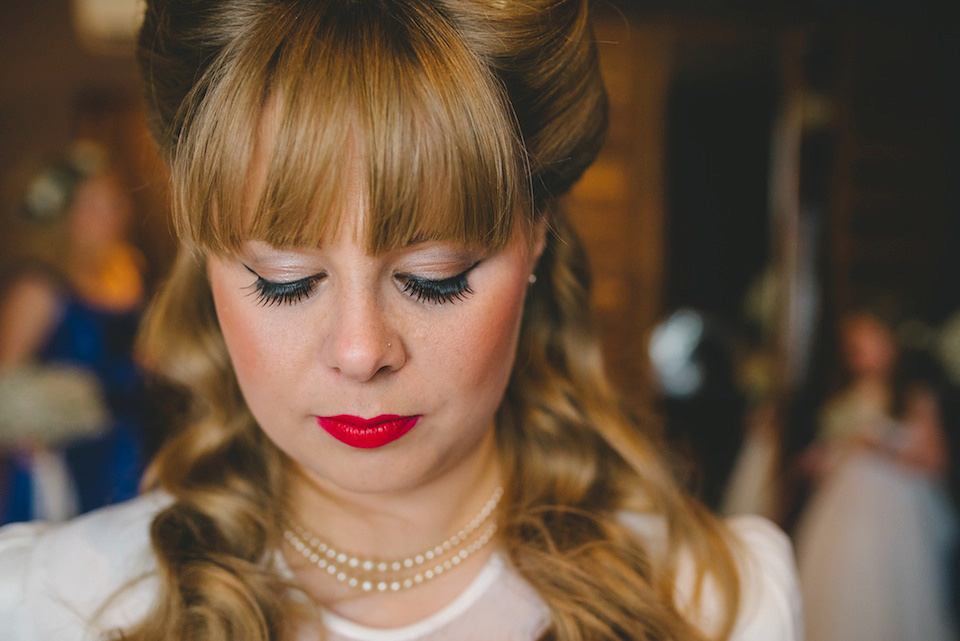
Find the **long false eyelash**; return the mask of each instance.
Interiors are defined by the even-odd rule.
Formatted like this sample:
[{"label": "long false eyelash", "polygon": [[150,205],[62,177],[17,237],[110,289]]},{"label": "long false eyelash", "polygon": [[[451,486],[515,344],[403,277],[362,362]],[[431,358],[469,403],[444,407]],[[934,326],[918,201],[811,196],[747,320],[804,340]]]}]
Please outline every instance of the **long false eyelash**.
[{"label": "long false eyelash", "polygon": [[459,276],[439,281],[425,280],[408,276],[404,278],[403,290],[418,301],[436,303],[440,304],[464,299],[474,291],[469,287],[465,277]]},{"label": "long false eyelash", "polygon": [[473,293],[466,276],[479,264],[479,260],[463,272],[455,276],[439,280],[426,279],[407,274],[403,274],[396,276],[403,281],[403,291],[420,302],[427,302],[441,304],[464,299]]},{"label": "long false eyelash", "polygon": [[297,303],[308,297],[312,292],[317,282],[323,278],[324,274],[316,274],[309,277],[288,282],[273,282],[265,279],[248,267],[244,265],[247,270],[256,277],[256,281],[247,288],[256,296],[257,303],[263,306],[270,306]]},{"label": "long false eyelash", "polygon": [[[453,277],[437,280],[423,278],[408,274],[398,274],[397,278],[403,282],[402,291],[419,301],[440,304],[462,300],[474,293],[467,280],[467,276],[480,262],[479,260],[463,272]],[[288,282],[277,282],[266,280],[250,268],[244,265],[247,270],[256,277],[256,281],[247,287],[256,298],[257,303],[263,306],[269,306],[298,303],[309,296],[318,282],[325,277],[323,273]]]}]

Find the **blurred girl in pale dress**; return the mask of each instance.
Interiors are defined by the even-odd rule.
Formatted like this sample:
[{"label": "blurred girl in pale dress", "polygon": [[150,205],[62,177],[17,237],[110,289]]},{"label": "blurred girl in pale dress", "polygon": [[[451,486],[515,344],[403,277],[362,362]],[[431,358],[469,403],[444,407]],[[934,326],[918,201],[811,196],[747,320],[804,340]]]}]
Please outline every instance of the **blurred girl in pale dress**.
[{"label": "blurred girl in pale dress", "polygon": [[811,641],[872,641],[953,640],[956,636],[949,604],[947,567],[956,531],[955,519],[943,483],[948,463],[943,431],[944,422],[938,397],[943,379],[933,359],[921,354],[899,356],[893,332],[874,316],[860,314],[847,317],[841,327],[845,363],[849,371],[849,383],[829,400],[821,412],[819,440],[805,454],[804,465],[814,478],[817,486],[797,528],[798,559],[806,613],[807,638]]}]

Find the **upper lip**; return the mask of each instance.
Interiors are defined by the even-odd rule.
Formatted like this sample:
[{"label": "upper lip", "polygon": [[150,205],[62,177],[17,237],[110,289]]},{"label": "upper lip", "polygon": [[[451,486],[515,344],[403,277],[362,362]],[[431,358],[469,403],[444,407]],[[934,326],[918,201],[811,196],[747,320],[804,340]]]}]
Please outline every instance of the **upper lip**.
[{"label": "upper lip", "polygon": [[368,419],[358,416],[342,414],[344,415],[339,415],[320,417],[324,419],[337,421],[343,423],[360,428],[372,428],[384,423],[406,418],[412,418],[412,415],[408,416],[393,414],[382,414]]}]

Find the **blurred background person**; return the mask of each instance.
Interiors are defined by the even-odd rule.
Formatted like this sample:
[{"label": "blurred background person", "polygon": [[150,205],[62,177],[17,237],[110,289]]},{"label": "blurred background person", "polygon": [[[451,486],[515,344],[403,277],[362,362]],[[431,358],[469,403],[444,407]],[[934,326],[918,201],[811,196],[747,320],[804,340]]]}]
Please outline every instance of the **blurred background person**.
[{"label": "blurred background person", "polygon": [[35,518],[60,519],[136,495],[141,468],[143,394],[141,375],[131,353],[145,292],[142,257],[127,239],[132,203],[117,174],[112,171],[104,148],[83,140],[40,168],[27,180],[15,227],[17,256],[0,300],[0,390],[7,390],[0,398],[0,491],[0,523]]},{"label": "blurred background person", "polygon": [[820,413],[819,436],[801,457],[801,466],[812,478],[813,492],[797,525],[796,542],[806,613],[807,639],[814,641],[869,639],[873,641],[945,641],[957,639],[950,603],[950,565],[957,533],[956,517],[945,484],[949,460],[945,432],[945,400],[950,388],[937,360],[925,352],[905,352],[899,348],[893,330],[875,314],[859,312],[843,316],[839,332],[847,377],[842,387],[828,399]]}]

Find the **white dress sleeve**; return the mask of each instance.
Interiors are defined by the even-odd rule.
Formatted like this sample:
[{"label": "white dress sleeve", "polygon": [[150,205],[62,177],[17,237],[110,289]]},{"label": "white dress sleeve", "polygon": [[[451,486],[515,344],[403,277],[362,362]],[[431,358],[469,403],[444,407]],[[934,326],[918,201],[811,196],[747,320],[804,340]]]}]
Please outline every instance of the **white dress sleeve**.
[{"label": "white dress sleeve", "polygon": [[[740,606],[729,641],[804,641],[800,590],[792,545],[786,535],[773,523],[760,516],[738,516],[724,521],[734,537],[734,554],[739,574],[741,590]],[[724,614],[724,602],[717,586],[708,579],[704,582],[701,599],[695,604],[693,600],[696,573],[692,555],[681,554],[678,563],[675,598],[678,607],[696,625],[707,634],[718,633]],[[654,555],[664,554],[667,535],[664,520],[656,515],[625,513],[620,518],[641,535]]]},{"label": "white dress sleeve", "polygon": [[0,638],[4,641],[92,641],[102,639],[107,632],[127,627],[141,618],[152,604],[156,589],[152,574],[155,565],[149,544],[149,525],[155,512],[169,501],[163,495],[153,494],[93,512],[71,521],[54,524],[31,523],[10,525],[0,528]]},{"label": "white dress sleeve", "polygon": [[753,516],[742,516],[727,520],[728,524],[740,541],[741,547],[737,554],[737,560],[741,582],[741,604],[731,641],[802,641],[804,637],[800,592],[792,545],[786,535],[777,527],[765,519]]},{"label": "white dress sleeve", "polygon": [[39,523],[18,523],[3,527],[0,531],[0,620],[4,638],[13,641],[36,638],[30,627],[27,600],[28,585],[31,575],[30,567],[35,542],[47,526]]}]

